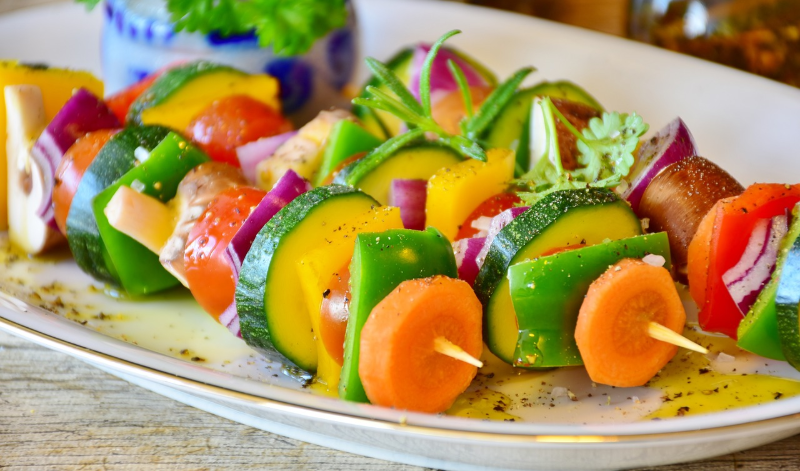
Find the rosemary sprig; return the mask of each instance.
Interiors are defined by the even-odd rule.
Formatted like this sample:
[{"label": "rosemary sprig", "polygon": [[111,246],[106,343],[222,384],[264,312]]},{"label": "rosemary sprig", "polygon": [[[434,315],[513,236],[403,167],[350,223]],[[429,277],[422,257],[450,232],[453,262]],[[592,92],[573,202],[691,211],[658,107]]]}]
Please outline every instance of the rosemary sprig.
[{"label": "rosemary sprig", "polygon": [[[384,64],[373,58],[367,58],[366,63],[374,75],[392,94],[386,92],[375,86],[367,86],[366,90],[370,96],[355,98],[352,103],[388,112],[405,122],[410,130],[418,129],[467,158],[486,161],[486,151],[479,139],[502,109],[510,102],[521,83],[534,68],[523,68],[492,92],[479,109],[477,113],[473,112],[473,101],[465,73],[455,61],[448,60],[448,68],[457,84],[463,100],[467,114],[460,124],[462,132],[458,134],[451,134],[444,130],[432,117],[431,92],[431,70],[438,54],[445,41],[461,31],[453,30],[446,33],[435,42],[427,54],[420,73],[420,101],[416,100],[400,79]],[[396,146],[396,137],[386,141],[385,146]]]}]

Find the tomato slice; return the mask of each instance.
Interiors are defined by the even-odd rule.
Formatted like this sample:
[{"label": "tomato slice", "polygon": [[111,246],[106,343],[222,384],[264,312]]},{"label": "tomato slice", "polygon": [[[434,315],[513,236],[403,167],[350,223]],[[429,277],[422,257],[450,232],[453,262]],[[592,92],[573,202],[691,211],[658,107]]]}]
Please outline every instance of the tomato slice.
[{"label": "tomato slice", "polygon": [[[432,107],[432,117],[446,132],[453,134],[461,134],[460,123],[466,115],[466,109],[462,95],[460,90],[454,90],[441,97]],[[493,87],[477,86],[469,87],[473,108],[474,113],[492,92]]]},{"label": "tomato slice", "polygon": [[349,263],[332,277],[324,294],[320,312],[320,334],[323,344],[330,355],[339,365],[343,365],[345,335],[347,323],[349,316],[349,306],[351,295],[349,284],[350,280]]},{"label": "tomato slice", "polygon": [[184,254],[185,274],[191,292],[202,308],[217,319],[234,300],[235,284],[232,268],[226,257],[226,249],[232,239],[251,212],[267,194],[263,190],[247,187],[237,187],[226,190],[213,199],[190,233]]},{"label": "tomato slice", "polygon": [[504,211],[517,205],[521,200],[516,194],[510,193],[500,193],[490,197],[478,206],[467,218],[461,226],[456,236],[455,240],[474,237],[480,231],[472,227],[472,222],[481,217],[492,217],[497,215]]},{"label": "tomato slice", "polygon": [[705,331],[722,333],[737,340],[737,329],[745,314],[740,311],[722,280],[722,276],[740,260],[755,226],[759,220],[785,214],[800,200],[800,185],[766,184],[756,184],[747,188],[744,193],[731,201],[722,203],[722,210],[717,218],[711,242],[705,300],[698,317],[701,326]]},{"label": "tomato slice", "polygon": [[55,173],[55,180],[52,198],[54,206],[55,221],[62,234],[66,235],[66,222],[72,202],[84,173],[102,148],[118,130],[100,130],[86,134],[84,137],[78,139],[67,151],[61,161]]},{"label": "tomato slice", "polygon": [[214,160],[227,163],[237,167],[241,167],[235,151],[237,147],[259,139],[284,133],[293,130],[292,124],[282,116],[280,112],[246,95],[232,95],[216,101],[210,105],[197,116],[193,120],[186,129],[186,134],[194,141]]}]

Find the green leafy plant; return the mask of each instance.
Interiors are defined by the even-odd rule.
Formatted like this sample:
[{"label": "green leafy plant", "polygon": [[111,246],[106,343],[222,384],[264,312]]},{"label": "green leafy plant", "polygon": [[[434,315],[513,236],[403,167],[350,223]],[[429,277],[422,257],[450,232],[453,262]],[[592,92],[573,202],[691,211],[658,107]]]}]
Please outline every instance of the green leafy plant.
[{"label": "green leafy plant", "polygon": [[[345,0],[165,0],[168,9],[177,31],[199,32],[205,34],[217,32],[224,36],[247,33],[254,31],[262,47],[271,46],[278,55],[296,55],[308,51],[317,39],[334,29],[344,25],[348,15]],[[92,8],[101,0],[75,0]]]},{"label": "green leafy plant", "polygon": [[[638,114],[603,113],[602,117],[590,120],[587,127],[582,133],[577,130],[552,102],[549,97],[543,97],[540,103],[545,122],[546,137],[550,151],[546,157],[540,159],[532,170],[519,179],[516,183],[529,191],[522,191],[518,194],[527,205],[533,204],[548,194],[556,191],[568,189],[597,188],[612,188],[618,185],[629,172],[634,162],[633,153],[638,145],[639,139],[649,128]],[[560,158],[551,158],[559,155],[554,149],[558,145],[555,128],[557,118],[577,140],[578,160],[579,168],[570,171],[563,168]]]},{"label": "green leafy plant", "polygon": [[365,90],[372,96],[355,98],[352,103],[389,112],[405,122],[413,134],[411,140],[405,133],[390,139],[373,152],[396,147],[399,141],[407,145],[415,143],[427,136],[435,139],[451,148],[464,157],[486,161],[485,147],[481,143],[479,138],[511,99],[521,83],[534,69],[526,68],[520,70],[494,90],[487,98],[477,112],[473,114],[472,97],[464,72],[456,62],[448,59],[448,67],[458,86],[467,111],[467,117],[460,122],[461,134],[451,134],[444,130],[432,117],[431,94],[431,69],[440,49],[446,40],[461,32],[453,29],[442,36],[433,44],[426,57],[420,75],[420,101],[416,100],[400,79],[383,63],[373,58],[366,58],[367,66],[378,80],[392,92],[390,94],[377,87],[369,86]]}]

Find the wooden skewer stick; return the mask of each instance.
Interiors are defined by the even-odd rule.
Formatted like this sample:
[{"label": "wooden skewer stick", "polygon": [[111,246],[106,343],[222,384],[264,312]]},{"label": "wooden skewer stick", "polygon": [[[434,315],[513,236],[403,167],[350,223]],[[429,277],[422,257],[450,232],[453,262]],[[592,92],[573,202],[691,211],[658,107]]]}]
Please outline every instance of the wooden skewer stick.
[{"label": "wooden skewer stick", "polygon": [[434,350],[437,352],[455,359],[465,362],[478,368],[483,368],[483,363],[469,354],[460,347],[451,342],[443,336],[441,336],[434,339]]},{"label": "wooden skewer stick", "polygon": [[660,324],[650,321],[648,327],[648,334],[653,338],[659,340],[703,354],[707,354],[708,350],[694,342],[666,327]]}]

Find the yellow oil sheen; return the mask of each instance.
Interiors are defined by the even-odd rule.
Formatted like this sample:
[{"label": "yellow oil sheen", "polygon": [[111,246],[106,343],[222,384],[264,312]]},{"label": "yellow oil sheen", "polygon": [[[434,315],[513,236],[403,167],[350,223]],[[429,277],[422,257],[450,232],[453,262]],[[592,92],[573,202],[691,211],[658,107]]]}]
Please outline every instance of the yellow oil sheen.
[{"label": "yellow oil sheen", "polygon": [[275,109],[280,111],[280,104],[278,96],[279,88],[278,81],[274,78],[265,74],[255,75],[250,75],[229,71],[217,71],[201,75],[175,92],[162,103],[154,106],[143,111],[141,115],[142,123],[146,125],[162,125],[183,132],[197,115],[215,101],[231,95],[247,95]]},{"label": "yellow oil sheen", "polygon": [[462,223],[483,201],[506,190],[514,175],[515,153],[508,149],[490,149],[487,154],[487,162],[482,162],[472,159],[439,170],[428,180],[426,206],[426,226],[438,228],[451,242],[455,237]]},{"label": "yellow oil sheen", "polygon": [[316,371],[318,355],[305,295],[297,269],[298,263],[311,251],[327,245],[336,232],[349,221],[371,209],[375,205],[372,200],[359,193],[351,193],[332,197],[320,203],[308,213],[280,243],[271,262],[267,279],[268,283],[265,298],[268,327],[274,343],[280,345],[281,351],[292,351],[299,366],[310,371]]},{"label": "yellow oil sheen", "polygon": [[317,390],[333,397],[338,397],[338,386],[341,367],[326,350],[320,335],[320,311],[323,298],[322,293],[326,290],[331,279],[341,268],[347,265],[352,257],[356,236],[363,232],[379,232],[403,227],[399,208],[389,207],[381,207],[372,209],[341,226],[332,233],[326,244],[308,252],[299,262],[297,268],[307,303],[309,316],[314,335],[318,357],[317,371],[315,381],[318,385]]},{"label": "yellow oil sheen", "polygon": [[53,68],[33,68],[20,64],[16,61],[0,61],[0,231],[6,230],[8,226],[7,175],[6,152],[7,129],[5,100],[3,90],[7,85],[37,85],[42,91],[47,122],[49,122],[78,88],[85,88],[99,97],[103,97],[104,89],[101,81],[88,72],[75,71]]},{"label": "yellow oil sheen", "polygon": [[[637,218],[631,215],[630,209],[616,204],[599,207],[595,206],[582,209],[574,209],[563,215],[513,257],[510,265],[535,258],[549,249],[579,244],[594,245],[606,239],[615,240],[641,235],[641,227]],[[489,308],[493,313],[488,320],[487,330],[490,336],[487,340],[488,344],[493,346],[493,352],[507,363],[512,361],[518,335],[518,325],[510,294],[508,278],[504,278],[498,285],[489,302]]]},{"label": "yellow oil sheen", "polygon": [[361,180],[357,185],[360,189],[374,198],[383,205],[388,204],[390,186],[393,179],[419,179],[428,180],[438,169],[455,165],[462,160],[454,152],[434,146],[429,147],[410,148],[399,151],[393,156],[381,164]]},{"label": "yellow oil sheen", "polygon": [[[772,402],[776,400],[800,395],[800,381],[761,374],[725,374],[714,371],[707,356],[679,350],[678,354],[646,385],[663,391],[664,401],[660,408],[645,419],[664,418],[712,413]],[[735,341],[726,337],[704,335],[693,328],[687,327],[684,332],[685,336],[715,352],[720,351],[732,356],[742,355],[743,351],[738,348]]]}]

